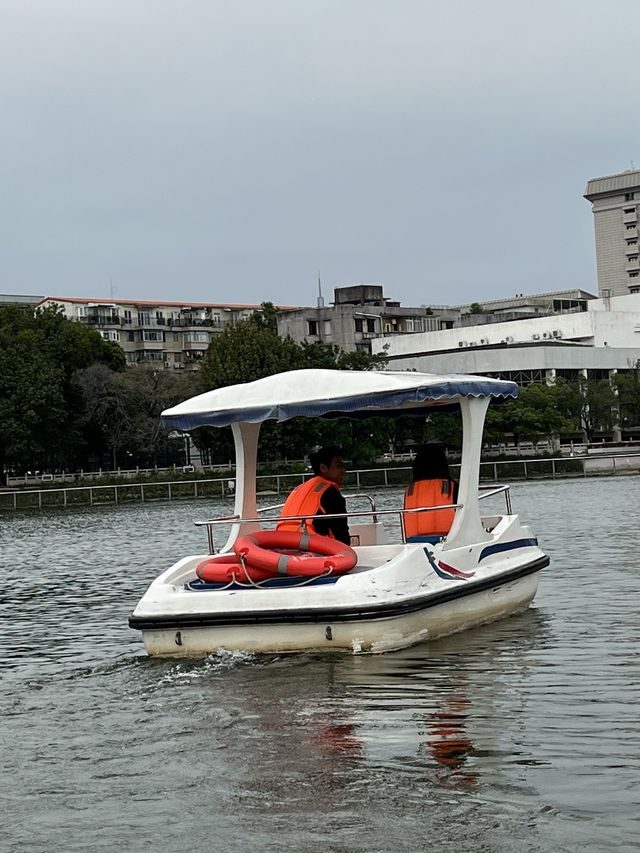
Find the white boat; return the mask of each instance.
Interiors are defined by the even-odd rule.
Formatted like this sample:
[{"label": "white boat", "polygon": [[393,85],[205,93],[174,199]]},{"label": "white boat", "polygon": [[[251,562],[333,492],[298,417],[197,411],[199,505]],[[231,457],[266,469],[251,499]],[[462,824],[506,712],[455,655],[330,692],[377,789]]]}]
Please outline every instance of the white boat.
[{"label": "white boat", "polygon": [[[531,529],[511,512],[508,486],[479,490],[479,468],[485,415],[489,403],[518,396],[515,383],[480,376],[419,374],[410,372],[313,370],[289,371],[249,383],[207,392],[163,412],[163,422],[171,429],[190,430],[200,426],[232,426],[236,453],[236,486],[234,516],[202,522],[209,532],[209,553],[184,557],[153,581],[129,618],[130,627],[141,630],[148,655],[199,656],[225,649],[266,654],[315,650],[355,653],[388,652],[500,619],[525,610],[535,597],[540,571],[550,563]],[[379,517],[391,513],[400,518],[404,509],[349,511],[352,544],[357,555],[357,565],[345,575],[298,579],[288,577],[257,583],[208,584],[198,580],[195,567],[214,552],[214,531],[219,524],[232,525],[222,554],[231,553],[238,537],[274,527],[277,516],[258,513],[256,502],[256,459],[261,422],[271,419],[281,422],[294,417],[350,417],[418,415],[453,407],[462,411],[463,441],[458,499],[454,521],[447,537],[435,543],[406,542],[401,531],[393,542]],[[482,515],[482,498],[503,491],[507,506],[503,515]]]}]

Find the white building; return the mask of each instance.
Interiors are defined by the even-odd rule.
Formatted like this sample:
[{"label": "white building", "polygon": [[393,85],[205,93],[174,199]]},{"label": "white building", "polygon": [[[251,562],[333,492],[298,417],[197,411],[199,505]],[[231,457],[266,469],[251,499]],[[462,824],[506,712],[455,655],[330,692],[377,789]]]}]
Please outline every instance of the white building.
[{"label": "white building", "polygon": [[483,374],[513,380],[523,385],[554,382],[557,375],[571,379],[579,374],[595,379],[635,367],[640,361],[640,294],[629,294],[625,296],[589,300],[586,311],[505,322],[493,323],[388,338],[371,342],[373,352],[388,354],[388,369],[415,370],[422,372]]}]

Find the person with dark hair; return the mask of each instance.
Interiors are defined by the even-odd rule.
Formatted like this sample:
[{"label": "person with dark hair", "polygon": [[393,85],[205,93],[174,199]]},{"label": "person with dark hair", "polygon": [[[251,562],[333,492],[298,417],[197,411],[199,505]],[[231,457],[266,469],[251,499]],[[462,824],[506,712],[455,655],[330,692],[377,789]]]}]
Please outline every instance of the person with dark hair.
[{"label": "person with dark hair", "polygon": [[[450,476],[448,463],[444,446],[436,444],[422,446],[415,457],[412,468],[412,479],[405,492],[404,509],[417,509],[421,507],[442,506],[457,503],[458,485]],[[455,509],[443,509],[421,513],[404,513],[403,519],[406,542],[438,542],[449,532],[455,515]]]},{"label": "person with dark hair", "polygon": [[323,515],[341,514],[346,512],[346,502],[340,491],[346,472],[341,450],[337,447],[327,445],[310,454],[309,459],[315,476],[294,489],[289,495],[281,511],[281,516],[307,516],[307,521],[282,521],[277,524],[277,530],[313,532],[333,538],[350,545],[350,536],[347,518],[322,519]]}]

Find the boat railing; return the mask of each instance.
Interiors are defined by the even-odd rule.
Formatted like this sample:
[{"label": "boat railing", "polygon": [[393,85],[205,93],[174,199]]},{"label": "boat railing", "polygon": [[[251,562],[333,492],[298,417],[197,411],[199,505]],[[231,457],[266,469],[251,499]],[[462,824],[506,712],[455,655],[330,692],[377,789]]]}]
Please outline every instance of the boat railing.
[{"label": "boat railing", "polygon": [[[375,500],[372,496],[365,493],[361,493],[357,494],[346,494],[342,496],[347,500],[362,499],[369,501],[372,513],[374,513],[373,522],[377,523],[377,516]],[[281,503],[264,507],[258,508],[258,513],[262,513],[272,511],[279,510],[284,506],[284,502]]]},{"label": "boat railing", "polygon": [[[289,516],[275,515],[265,517],[264,513],[278,509],[283,505],[283,504],[260,508],[256,517],[243,517],[236,515],[224,516],[204,521],[194,522],[197,527],[206,527],[210,554],[215,554],[214,528],[219,525],[279,523],[285,521],[299,521],[302,528],[306,522],[315,516],[305,515],[295,515]],[[372,510],[355,510],[350,512],[333,514],[323,514],[323,520],[334,519],[371,518],[374,523],[378,522],[379,516],[398,516],[403,534],[403,541],[405,543],[403,519],[405,515],[410,514],[463,508],[464,504],[460,503],[414,508],[410,509],[400,508],[385,510],[376,509],[374,500],[368,495],[345,495],[345,498],[367,498],[372,505]],[[509,493],[510,486],[505,485],[496,487],[481,487],[480,500],[494,496],[501,493],[505,493],[507,514],[511,514],[511,505]]]}]

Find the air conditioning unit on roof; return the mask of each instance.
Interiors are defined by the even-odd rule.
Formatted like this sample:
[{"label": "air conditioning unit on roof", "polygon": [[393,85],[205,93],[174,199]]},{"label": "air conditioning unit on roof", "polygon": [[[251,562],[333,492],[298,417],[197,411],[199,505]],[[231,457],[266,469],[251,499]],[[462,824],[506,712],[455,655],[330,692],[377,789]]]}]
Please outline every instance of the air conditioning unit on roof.
[{"label": "air conditioning unit on roof", "polygon": [[532,339],[534,340],[538,340],[540,339],[540,335],[539,333],[535,333],[532,335]]},{"label": "air conditioning unit on roof", "polygon": [[509,343],[513,342],[513,337],[511,336],[507,336],[505,339],[507,343]]},{"label": "air conditioning unit on roof", "polygon": [[480,344],[485,345],[487,345],[489,342],[487,338],[481,338],[480,340]]}]

